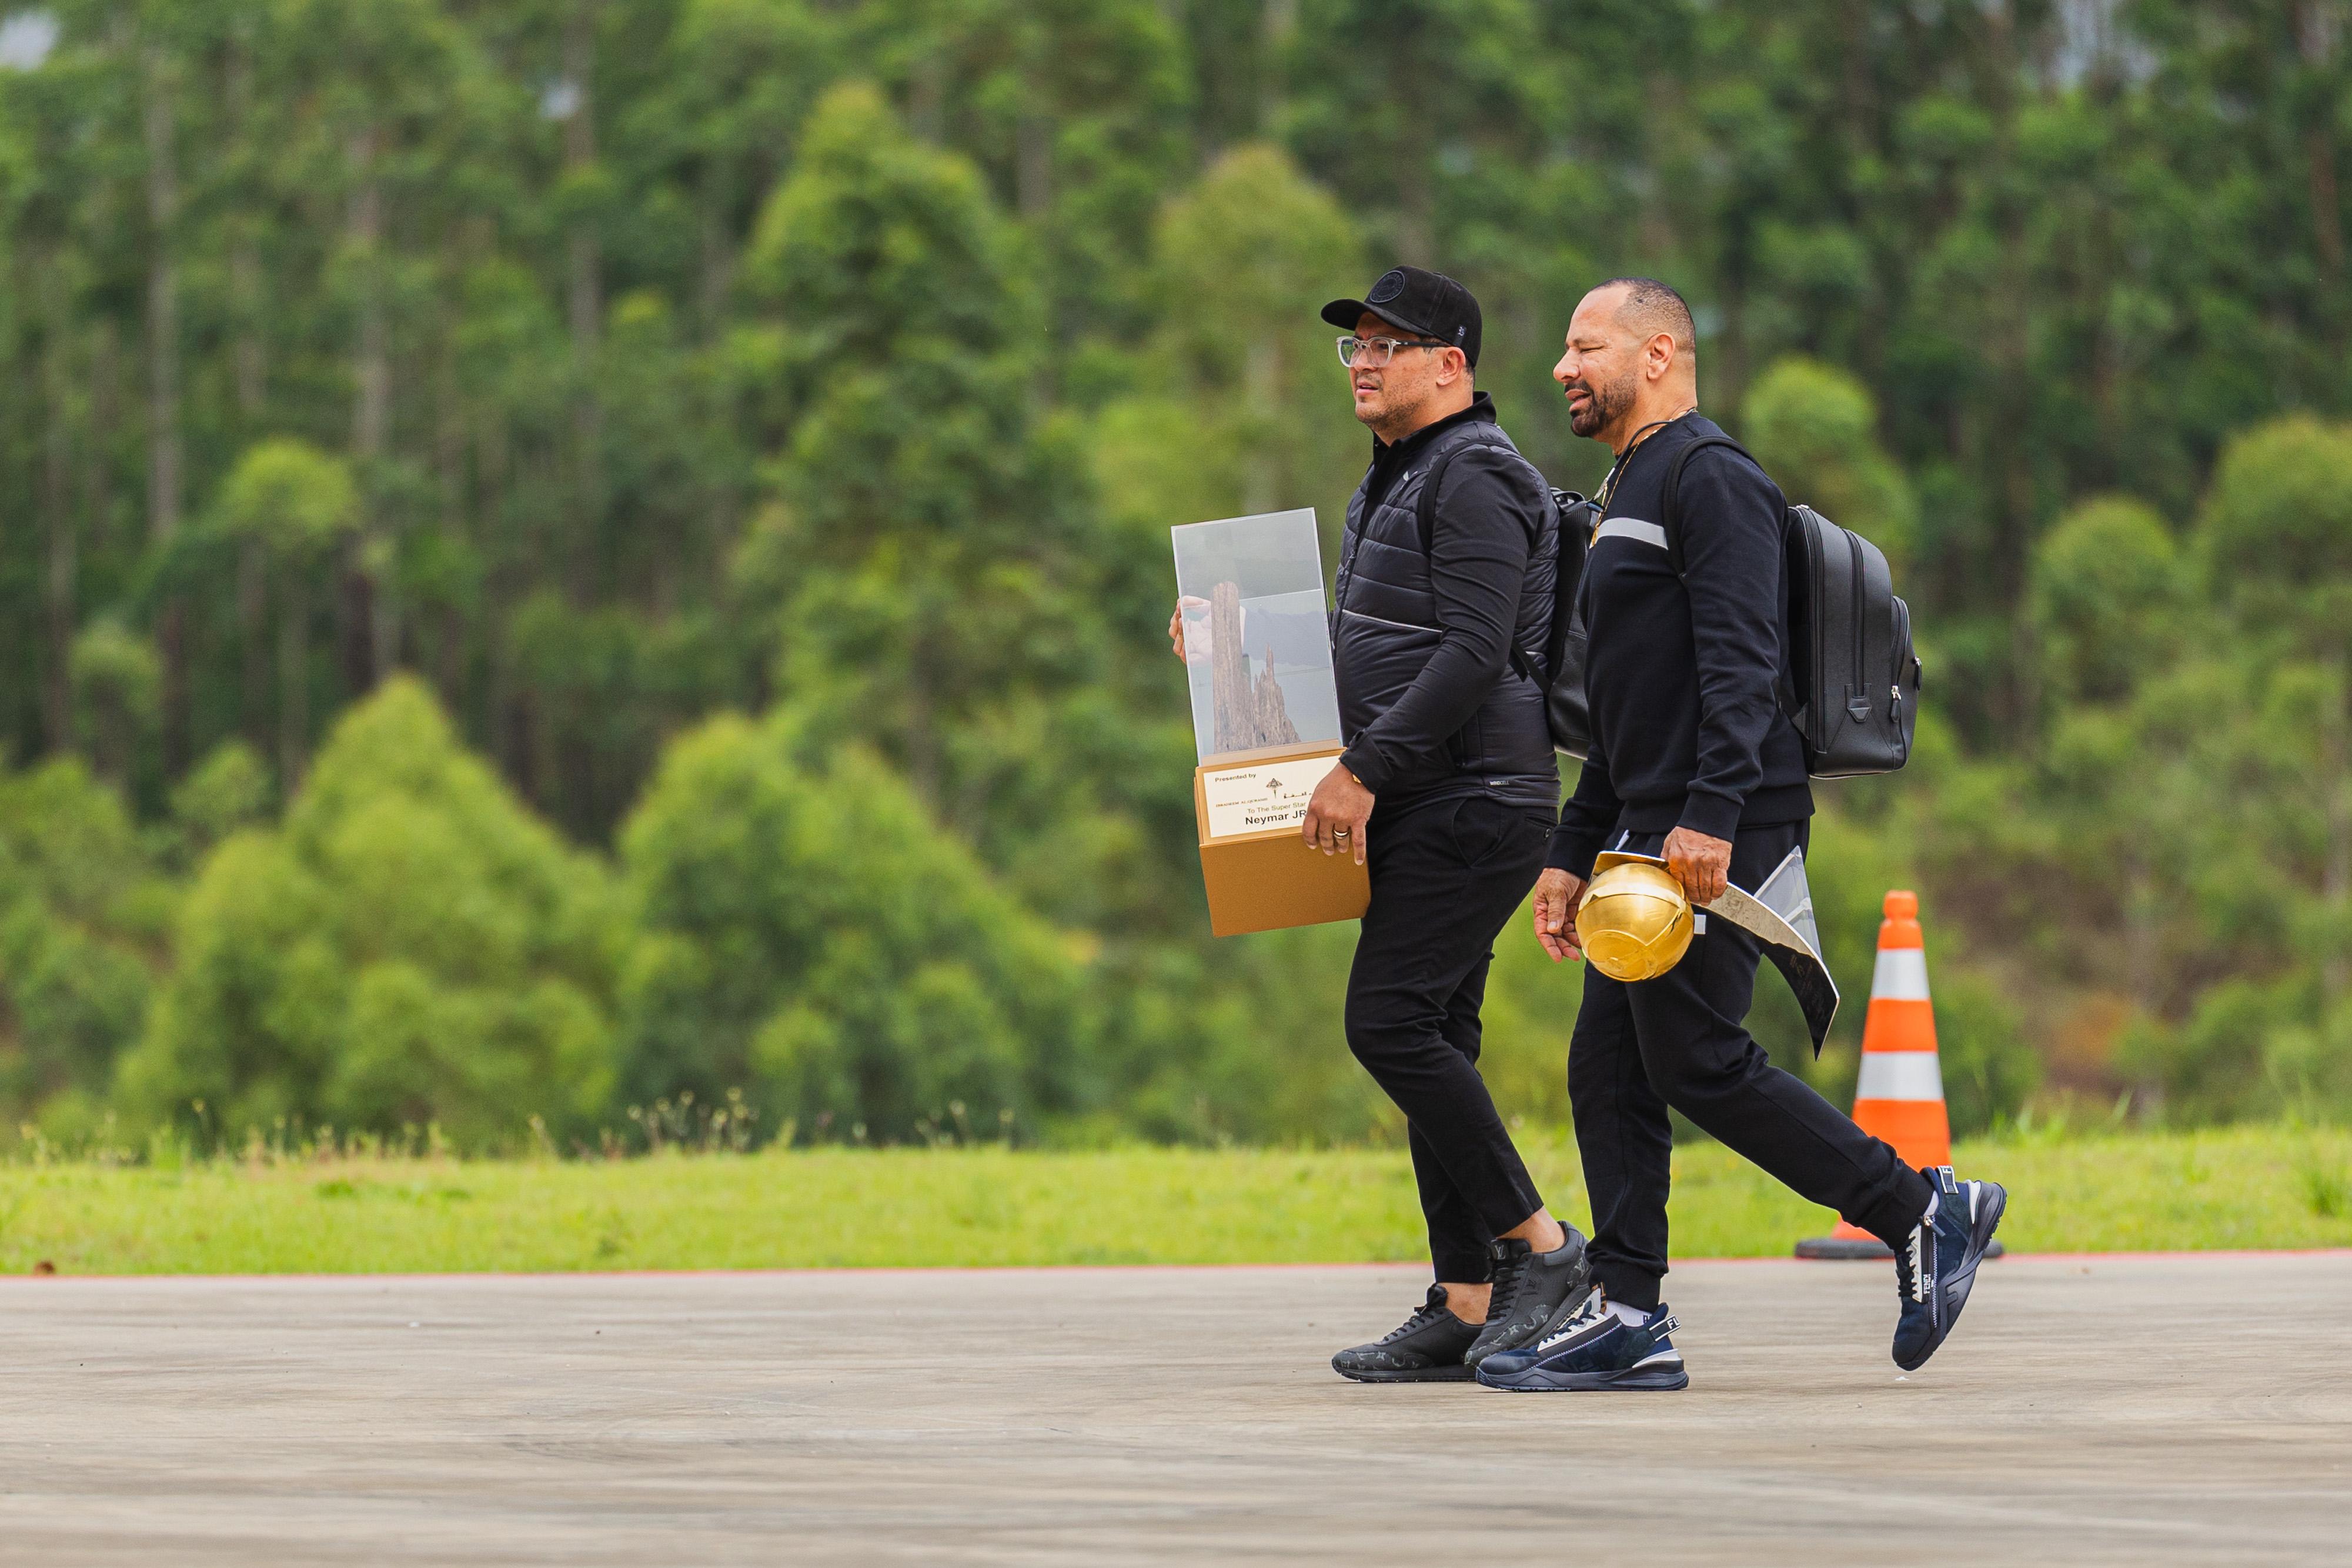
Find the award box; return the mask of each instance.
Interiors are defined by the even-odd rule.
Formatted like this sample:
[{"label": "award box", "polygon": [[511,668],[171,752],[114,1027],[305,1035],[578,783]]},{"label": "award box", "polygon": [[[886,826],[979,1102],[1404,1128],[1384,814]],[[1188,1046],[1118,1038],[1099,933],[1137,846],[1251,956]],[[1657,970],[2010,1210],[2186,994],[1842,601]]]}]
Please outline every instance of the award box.
[{"label": "award box", "polygon": [[1315,513],[1300,509],[1177,527],[1172,534],[1197,758],[1194,789],[1199,842],[1213,931],[1217,936],[1359,918],[1369,903],[1369,876],[1349,853],[1328,855],[1306,844],[1300,833],[1308,799],[1343,749]]}]

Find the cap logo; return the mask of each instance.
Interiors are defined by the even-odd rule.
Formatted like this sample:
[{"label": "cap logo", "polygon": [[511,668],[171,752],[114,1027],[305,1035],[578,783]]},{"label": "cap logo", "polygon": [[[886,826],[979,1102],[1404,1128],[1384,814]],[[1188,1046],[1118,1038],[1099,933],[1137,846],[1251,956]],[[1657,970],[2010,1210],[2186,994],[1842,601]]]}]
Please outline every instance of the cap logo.
[{"label": "cap logo", "polygon": [[1367,303],[1381,304],[1395,298],[1404,291],[1406,278],[1403,269],[1391,269],[1380,278],[1367,296]]},{"label": "cap logo", "polygon": [[1459,345],[1463,342],[1466,335],[1466,325],[1457,325],[1454,336],[1455,344]]}]

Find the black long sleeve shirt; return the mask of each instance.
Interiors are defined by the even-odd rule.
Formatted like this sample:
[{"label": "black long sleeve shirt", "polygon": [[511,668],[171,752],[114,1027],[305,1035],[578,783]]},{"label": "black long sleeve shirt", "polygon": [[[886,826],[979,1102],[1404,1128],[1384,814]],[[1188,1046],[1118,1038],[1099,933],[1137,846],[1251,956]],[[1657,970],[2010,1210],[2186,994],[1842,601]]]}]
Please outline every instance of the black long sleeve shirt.
[{"label": "black long sleeve shirt", "polygon": [[1579,591],[1589,640],[1586,679],[1593,744],[1574,792],[1562,809],[1549,863],[1584,877],[1612,830],[1653,834],[1682,826],[1727,841],[1741,827],[1805,820],[1813,811],[1801,741],[1777,700],[1776,680],[1789,664],[1780,493],[1751,460],[1724,447],[1696,454],[1681,476],[1678,502],[1685,574],[1677,579],[1665,548],[1662,503],[1664,476],[1680,449],[1694,439],[1723,434],[1713,423],[1693,413],[1654,433],[1626,458],[1590,553]]}]

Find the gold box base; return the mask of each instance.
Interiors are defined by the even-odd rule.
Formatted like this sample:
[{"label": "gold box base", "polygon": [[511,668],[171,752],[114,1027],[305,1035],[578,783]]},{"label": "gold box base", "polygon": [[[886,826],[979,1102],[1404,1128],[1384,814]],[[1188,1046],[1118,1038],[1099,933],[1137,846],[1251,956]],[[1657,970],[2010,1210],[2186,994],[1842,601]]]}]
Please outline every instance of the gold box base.
[{"label": "gold box base", "polygon": [[1328,855],[1306,844],[1297,825],[1213,834],[1209,789],[1210,777],[1297,759],[1337,758],[1344,748],[1335,744],[1268,747],[1215,756],[1195,770],[1195,799],[1201,855],[1213,935],[1222,936],[1361,918],[1370,902],[1368,872],[1349,854]]}]

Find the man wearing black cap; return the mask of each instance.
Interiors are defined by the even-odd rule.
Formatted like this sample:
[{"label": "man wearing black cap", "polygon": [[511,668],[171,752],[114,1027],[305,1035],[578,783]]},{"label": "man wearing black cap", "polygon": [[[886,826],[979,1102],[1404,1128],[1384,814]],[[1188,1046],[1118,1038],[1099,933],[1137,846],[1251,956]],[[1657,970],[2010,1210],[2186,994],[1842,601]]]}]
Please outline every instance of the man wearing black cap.
[{"label": "man wearing black cap", "polygon": [[[1472,384],[1480,349],[1480,308],[1461,283],[1416,267],[1396,267],[1364,296],[1327,305],[1360,420],[1374,432],[1372,464],[1348,507],[1332,636],[1346,751],[1312,797],[1303,831],[1310,844],[1370,864],[1370,895],[1349,980],[1345,1024],[1351,1051],[1403,1112],[1437,1280],[1407,1322],[1382,1340],[1339,1353],[1334,1369],[1361,1381],[1465,1380],[1487,1354],[1532,1343],[1570,1314],[1588,1288],[1583,1239],[1547,1211],[1475,1067],[1481,1041],[1480,1009],[1495,940],[1542,870],[1559,787],[1541,688],[1529,674],[1547,643],[1559,517],[1547,484],[1498,426],[1491,400]],[[1170,627],[1181,658],[1181,622]]]}]

